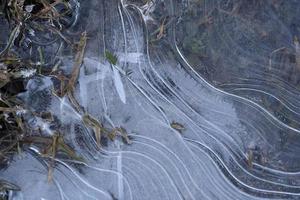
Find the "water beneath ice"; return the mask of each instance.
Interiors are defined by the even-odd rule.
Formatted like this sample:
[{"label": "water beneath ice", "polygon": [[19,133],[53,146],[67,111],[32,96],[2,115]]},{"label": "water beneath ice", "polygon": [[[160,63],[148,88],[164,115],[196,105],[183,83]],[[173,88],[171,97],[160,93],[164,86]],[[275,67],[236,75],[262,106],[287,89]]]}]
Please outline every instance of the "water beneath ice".
[{"label": "water beneath ice", "polygon": [[[294,0],[156,0],[151,1],[117,0],[81,0],[78,21],[72,31],[86,30],[88,34],[88,43],[75,94],[76,98],[86,111],[110,127],[125,127],[133,143],[127,146],[119,139],[113,142],[107,141],[101,152],[97,150],[92,131],[87,129],[82,122],[81,117],[72,107],[66,98],[60,98],[51,94],[52,82],[50,77],[36,77],[27,84],[27,92],[22,95],[23,99],[32,110],[45,109],[53,112],[64,134],[66,141],[86,160],[85,164],[57,158],[52,183],[47,182],[47,166],[35,153],[34,149],[16,156],[7,169],[1,171],[0,176],[20,186],[23,191],[13,194],[12,199],[37,200],[50,199],[74,200],[87,199],[191,199],[195,200],[210,199],[246,199],[300,199],[300,127],[299,123],[300,107],[299,101],[300,49],[297,37],[300,37],[299,18],[300,1]],[[105,48],[119,56],[117,67],[112,67],[104,58]],[[181,134],[169,126],[173,121],[184,125],[185,129]],[[65,55],[63,64],[66,69],[70,68],[73,59]],[[248,155],[251,150],[253,157],[253,166],[249,167]],[[161,39],[159,26],[165,22]],[[51,134],[51,125],[45,133]]]}]

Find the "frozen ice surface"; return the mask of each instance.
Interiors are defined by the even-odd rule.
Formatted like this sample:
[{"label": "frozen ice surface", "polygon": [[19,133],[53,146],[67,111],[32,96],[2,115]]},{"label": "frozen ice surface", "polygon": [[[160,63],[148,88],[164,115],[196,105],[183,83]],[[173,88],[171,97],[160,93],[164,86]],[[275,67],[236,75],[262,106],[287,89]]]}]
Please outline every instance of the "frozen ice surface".
[{"label": "frozen ice surface", "polygon": [[[87,163],[81,163],[57,158],[52,183],[47,183],[47,166],[36,154],[35,148],[16,156],[7,169],[1,171],[0,176],[17,184],[23,189],[11,199],[37,200],[48,199],[76,200],[95,199],[158,199],[191,199],[195,200],[210,199],[230,200],[237,199],[300,199],[299,111],[299,87],[295,84],[285,82],[278,68],[269,73],[265,71],[269,66],[269,49],[260,46],[259,41],[246,37],[261,31],[247,27],[247,23],[256,23],[241,17],[237,9],[248,10],[258,5],[265,16],[257,16],[258,23],[268,31],[278,25],[282,28],[274,40],[279,43],[278,47],[287,44],[292,37],[289,29],[273,8],[271,2],[294,6],[298,12],[300,8],[298,1],[189,0],[180,0],[148,1],[144,6],[142,1],[92,0],[81,2],[81,14],[77,25],[89,33],[87,50],[76,89],[75,96],[86,111],[109,127],[125,127],[133,143],[127,146],[119,139],[113,142],[107,140],[100,152],[96,147],[96,142],[91,131],[84,126],[80,114],[76,112],[66,98],[60,98],[44,91],[51,86],[51,79],[44,77],[31,80],[23,99],[34,110],[46,108],[53,112],[64,132],[65,139]],[[226,25],[211,25],[210,29],[214,34],[206,36],[211,44],[205,44],[209,52],[203,62],[192,57],[202,51],[201,44],[184,43],[185,36],[196,37],[198,30],[193,24],[201,23],[205,13],[214,17],[213,23]],[[150,30],[160,25],[163,15],[175,18],[167,27],[162,41],[152,44]],[[118,55],[118,66],[111,66],[104,58],[105,48]],[[184,125],[185,129],[181,134],[170,126],[173,121]],[[249,166],[247,159],[249,153],[253,153],[253,167]],[[189,11],[198,18],[198,22],[187,18]],[[280,113],[295,123],[288,123],[280,118]],[[260,102],[259,97],[268,99],[269,105]],[[279,107],[275,116],[274,103]],[[190,48],[195,48],[195,52],[189,53]],[[263,97],[255,93],[263,93]],[[224,30],[228,35],[223,36]]]},{"label": "frozen ice surface", "polygon": [[126,95],[125,93],[123,84],[121,78],[119,71],[114,67],[113,68],[113,74],[115,87],[119,96],[121,101],[125,104],[126,104]]}]

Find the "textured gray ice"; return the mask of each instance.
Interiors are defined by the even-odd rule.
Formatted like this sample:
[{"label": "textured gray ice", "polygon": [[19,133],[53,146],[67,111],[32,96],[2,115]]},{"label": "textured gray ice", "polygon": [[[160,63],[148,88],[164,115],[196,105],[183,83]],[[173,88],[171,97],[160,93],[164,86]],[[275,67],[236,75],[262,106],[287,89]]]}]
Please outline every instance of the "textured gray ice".
[{"label": "textured gray ice", "polygon": [[[49,110],[53,111],[65,130],[64,135],[66,139],[87,162],[83,164],[74,164],[75,161],[57,159],[53,177],[53,183],[47,183],[47,167],[34,153],[35,149],[16,156],[11,164],[1,175],[20,186],[23,190],[12,199],[52,200],[57,199],[69,200],[102,199],[191,199],[197,200],[208,199],[248,199],[277,198],[298,199],[300,185],[299,172],[287,172],[279,167],[285,154],[296,154],[295,149],[288,147],[285,152],[278,152],[281,131],[296,135],[300,132],[280,122],[262,107],[251,101],[219,90],[203,79],[189,64],[172,39],[166,45],[148,48],[147,37],[147,22],[151,23],[151,12],[156,9],[154,5],[138,7],[127,2],[94,0],[89,0],[89,8],[83,13],[87,31],[94,32],[88,41],[87,50],[76,89],[76,97],[85,110],[110,127],[124,126],[132,139],[132,145],[126,145],[119,139],[113,142],[108,141],[108,145],[99,152],[96,148],[96,143],[92,136],[92,131],[85,128],[78,113],[74,110],[66,98],[60,98],[55,96],[47,97],[49,101]],[[249,169],[246,160],[247,149],[257,146],[268,156],[268,164],[254,163],[253,169]],[[119,62],[115,67],[105,61],[103,54],[105,48],[108,48],[118,56]],[[169,126],[174,121],[183,124],[186,130],[181,134]],[[38,78],[46,88],[51,86],[48,78]],[[167,2],[174,10],[178,2],[171,0]],[[127,70],[131,70],[132,74],[126,75]],[[84,0],[80,5],[87,4]],[[172,31],[177,32],[175,27]]]}]

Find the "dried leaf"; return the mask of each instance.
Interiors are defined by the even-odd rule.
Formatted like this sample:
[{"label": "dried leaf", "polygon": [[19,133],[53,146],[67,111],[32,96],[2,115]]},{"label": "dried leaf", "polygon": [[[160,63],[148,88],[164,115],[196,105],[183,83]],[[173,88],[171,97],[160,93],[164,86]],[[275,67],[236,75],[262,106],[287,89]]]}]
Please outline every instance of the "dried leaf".
[{"label": "dried leaf", "polygon": [[174,122],[171,123],[171,127],[176,130],[180,133],[183,133],[181,132],[185,130],[185,127],[181,124],[177,122],[172,121]]},{"label": "dried leaf", "polygon": [[253,151],[252,150],[248,150],[247,155],[247,163],[250,168],[253,168]]},{"label": "dried leaf", "polygon": [[103,130],[104,132],[104,128],[98,120],[87,114],[83,116],[82,119],[85,125],[93,129],[95,136],[97,144],[100,149],[101,146],[101,134]]}]

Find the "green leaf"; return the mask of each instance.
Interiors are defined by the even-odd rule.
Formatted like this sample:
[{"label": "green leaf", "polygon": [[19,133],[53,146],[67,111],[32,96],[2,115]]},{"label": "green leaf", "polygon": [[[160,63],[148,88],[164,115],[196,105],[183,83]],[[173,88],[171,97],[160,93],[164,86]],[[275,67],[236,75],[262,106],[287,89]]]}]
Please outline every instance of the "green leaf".
[{"label": "green leaf", "polygon": [[105,56],[109,63],[113,65],[116,65],[117,63],[117,56],[110,52],[106,50],[105,52]]}]

